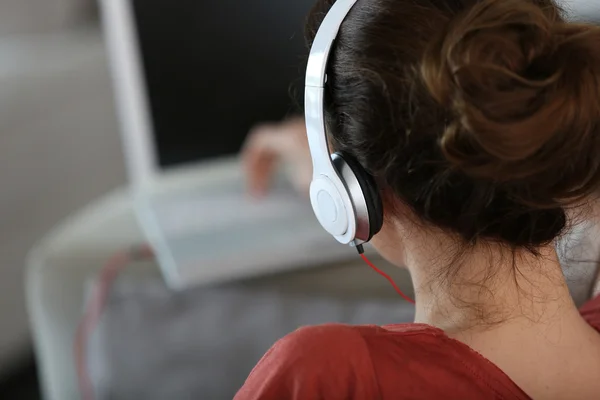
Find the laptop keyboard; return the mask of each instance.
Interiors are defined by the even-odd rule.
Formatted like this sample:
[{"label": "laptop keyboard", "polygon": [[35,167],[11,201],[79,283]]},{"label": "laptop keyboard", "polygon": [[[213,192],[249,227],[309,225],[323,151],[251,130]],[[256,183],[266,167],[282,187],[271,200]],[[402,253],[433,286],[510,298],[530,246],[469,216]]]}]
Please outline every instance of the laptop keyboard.
[{"label": "laptop keyboard", "polygon": [[166,266],[182,285],[188,286],[198,282],[204,282],[243,278],[254,275],[313,265],[320,265],[324,262],[340,261],[356,257],[356,253],[347,246],[343,246],[323,230],[314,215],[308,199],[301,197],[291,189],[276,190],[261,200],[246,196],[242,185],[234,185],[223,190],[223,185],[216,190],[192,191],[153,200],[155,217],[175,265]]},{"label": "laptop keyboard", "polygon": [[[257,230],[261,231],[260,227],[266,225],[272,228],[276,225],[282,225],[280,219],[300,222],[306,218],[315,219],[310,225],[314,227],[316,220],[307,201],[299,198],[297,194],[279,194],[260,199],[231,195],[225,195],[209,196],[177,199],[157,206],[157,215],[161,226],[166,234],[178,236],[197,231],[217,231],[226,230],[231,233],[245,225],[249,225]],[[284,230],[294,230],[294,226],[287,225]]]}]

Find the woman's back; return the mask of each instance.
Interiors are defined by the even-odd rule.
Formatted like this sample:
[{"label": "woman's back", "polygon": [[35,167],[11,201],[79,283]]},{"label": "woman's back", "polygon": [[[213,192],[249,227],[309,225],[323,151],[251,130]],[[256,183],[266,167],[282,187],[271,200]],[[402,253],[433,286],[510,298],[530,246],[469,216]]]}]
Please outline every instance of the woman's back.
[{"label": "woman's back", "polygon": [[[458,399],[591,399],[600,397],[600,382],[596,382],[600,366],[600,296],[582,307],[582,316],[596,332],[597,344],[581,343],[576,348],[565,348],[566,357],[558,363],[545,364],[527,358],[533,356],[527,351],[520,353],[511,344],[497,343],[497,348],[508,350],[511,358],[526,366],[531,366],[532,370],[514,377],[502,370],[498,365],[463,343],[450,337],[438,328],[421,324],[405,324],[380,327],[374,326],[327,325],[302,328],[276,343],[255,368],[235,399],[290,399],[297,400],[324,399],[333,400]],[[529,392],[519,385],[516,381],[526,381]],[[548,371],[556,375],[552,381],[547,379]],[[591,355],[595,361],[593,367],[587,363]]]}]

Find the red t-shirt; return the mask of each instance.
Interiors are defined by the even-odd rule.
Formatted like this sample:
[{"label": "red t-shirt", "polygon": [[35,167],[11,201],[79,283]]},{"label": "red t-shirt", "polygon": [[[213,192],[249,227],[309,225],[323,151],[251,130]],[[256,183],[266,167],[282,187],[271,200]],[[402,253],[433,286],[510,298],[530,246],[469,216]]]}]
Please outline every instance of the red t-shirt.
[{"label": "red t-shirt", "polygon": [[[439,399],[531,399],[515,383],[494,364],[466,345],[445,335],[442,330],[424,324],[408,324],[385,326],[352,326],[333,324],[302,328],[278,341],[265,355],[253,370],[234,400],[358,400]],[[582,307],[581,313],[588,323],[600,332],[600,296]]]}]

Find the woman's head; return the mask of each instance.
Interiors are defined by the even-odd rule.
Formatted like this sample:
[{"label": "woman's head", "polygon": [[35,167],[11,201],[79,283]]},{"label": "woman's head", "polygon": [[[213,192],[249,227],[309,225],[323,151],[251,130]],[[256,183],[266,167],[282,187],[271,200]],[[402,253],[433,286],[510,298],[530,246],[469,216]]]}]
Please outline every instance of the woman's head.
[{"label": "woman's head", "polygon": [[[350,154],[376,178],[384,195],[387,220],[406,216],[406,209],[419,222],[455,236],[466,243],[492,242],[533,251],[553,241],[567,225],[566,208],[587,198],[600,184],[600,29],[589,25],[567,23],[552,0],[359,0],[342,25],[331,54],[326,92],[326,114],[329,131],[336,150]],[[323,0],[316,5],[309,16],[307,35],[310,42],[333,0]]]}]

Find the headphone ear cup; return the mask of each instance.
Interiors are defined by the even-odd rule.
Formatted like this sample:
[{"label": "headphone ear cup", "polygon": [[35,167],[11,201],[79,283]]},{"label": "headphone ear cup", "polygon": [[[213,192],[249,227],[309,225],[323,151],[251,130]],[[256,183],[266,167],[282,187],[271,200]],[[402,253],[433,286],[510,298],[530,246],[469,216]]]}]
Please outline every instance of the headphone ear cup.
[{"label": "headphone ear cup", "polygon": [[365,241],[368,241],[381,230],[383,223],[383,203],[376,183],[373,177],[352,157],[346,154],[335,153],[335,155],[343,159],[353,172],[359,184],[365,200],[367,208],[369,225],[369,238]]}]

